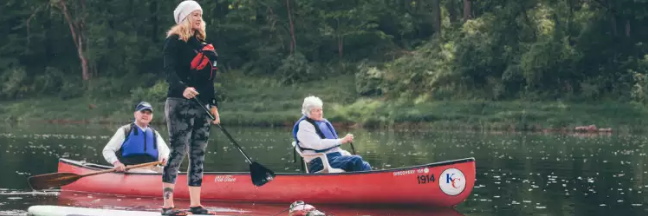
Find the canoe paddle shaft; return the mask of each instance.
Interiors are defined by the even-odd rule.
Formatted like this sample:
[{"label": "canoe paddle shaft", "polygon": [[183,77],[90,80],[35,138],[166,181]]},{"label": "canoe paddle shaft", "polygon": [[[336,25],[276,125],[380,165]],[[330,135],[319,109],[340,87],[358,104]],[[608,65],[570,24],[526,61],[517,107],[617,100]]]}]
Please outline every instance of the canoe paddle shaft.
[{"label": "canoe paddle shaft", "polygon": [[[49,189],[51,188],[58,187],[70,184],[84,177],[113,172],[117,170],[115,168],[99,171],[82,174],[68,173],[55,173],[43,174],[29,177],[28,182],[31,188],[35,190]],[[127,166],[125,170],[150,166],[158,165],[160,162],[156,161],[152,162],[135,165]]]},{"label": "canoe paddle shaft", "polygon": [[[247,163],[249,163],[251,177],[253,184],[257,186],[261,186],[274,179],[275,175],[273,171],[263,166],[257,162],[251,160],[242,148],[222,126],[219,123],[218,126],[221,130],[228,138],[232,143],[243,155],[246,159]],[[215,118],[210,111],[197,97],[192,97],[199,105],[208,115],[210,119],[215,120]]]},{"label": "canoe paddle shaft", "polygon": [[[230,140],[244,156],[246,158],[247,162],[251,164],[252,162],[248,155],[243,151],[241,147],[232,137],[219,123],[218,126],[222,131]],[[196,97],[194,97],[195,101],[199,104],[212,120],[215,120],[215,118],[207,108],[207,107],[202,104]]]}]

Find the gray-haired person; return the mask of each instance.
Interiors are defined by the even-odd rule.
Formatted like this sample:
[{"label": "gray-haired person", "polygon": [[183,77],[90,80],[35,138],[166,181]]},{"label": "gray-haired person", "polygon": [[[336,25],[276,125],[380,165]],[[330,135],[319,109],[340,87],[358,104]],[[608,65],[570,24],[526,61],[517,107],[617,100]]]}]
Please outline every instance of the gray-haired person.
[{"label": "gray-haired person", "polygon": [[[351,143],[355,137],[351,134],[347,134],[344,138],[339,138],[332,124],[327,119],[323,118],[323,103],[320,98],[313,96],[309,96],[304,99],[302,107],[302,112],[303,116],[296,122],[293,128],[293,137],[297,145],[306,153],[325,153],[331,167],[342,169],[348,172],[359,171],[364,171],[371,170],[370,164],[362,159],[360,155],[352,155],[347,151],[340,148],[341,145]],[[310,173],[314,173],[323,169],[323,165],[320,158],[304,158],[308,165],[308,169]]]}]

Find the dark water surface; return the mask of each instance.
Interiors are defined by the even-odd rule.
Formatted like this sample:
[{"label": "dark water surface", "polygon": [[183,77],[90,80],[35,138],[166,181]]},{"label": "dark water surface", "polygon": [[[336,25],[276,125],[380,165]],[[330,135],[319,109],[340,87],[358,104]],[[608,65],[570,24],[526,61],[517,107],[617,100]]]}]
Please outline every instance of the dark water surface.
[{"label": "dark water surface", "polygon": [[[357,209],[358,215],[455,215],[478,216],[557,215],[648,215],[648,205],[645,193],[648,189],[646,157],[648,136],[642,135],[601,134],[597,135],[505,133],[410,131],[371,131],[354,129],[356,151],[377,168],[392,168],[460,158],[475,157],[477,168],[477,180],[472,194],[465,202],[459,205],[454,213],[416,211],[411,209],[382,209],[378,206]],[[100,151],[119,125],[101,126],[44,125],[0,126],[0,215],[25,215],[28,207],[32,205],[83,203],[87,206],[119,209],[158,210],[162,200],[144,200],[136,198],[114,197],[85,194],[60,194],[56,192],[31,192],[25,178],[31,175],[56,172],[58,158],[63,157],[105,164]],[[233,128],[226,128],[245,148],[249,155],[276,172],[299,172],[300,163],[293,163],[290,128]],[[211,171],[246,171],[248,167],[240,153],[232,146],[223,134],[214,127],[204,169]],[[206,206],[225,209],[264,209],[268,212],[281,211],[290,205],[266,206],[250,204],[229,204],[202,202]],[[346,212],[355,210],[341,207],[315,206],[324,210]],[[160,125],[158,129],[167,138],[164,126]],[[349,131],[339,130],[342,135]]]}]

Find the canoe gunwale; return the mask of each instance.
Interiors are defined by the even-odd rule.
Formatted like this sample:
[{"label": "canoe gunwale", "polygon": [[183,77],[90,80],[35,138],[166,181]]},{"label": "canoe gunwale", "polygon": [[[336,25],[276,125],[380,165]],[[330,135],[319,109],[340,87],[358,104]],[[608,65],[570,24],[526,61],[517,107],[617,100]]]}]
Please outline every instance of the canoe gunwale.
[{"label": "canoe gunwale", "polygon": [[[449,160],[442,161],[429,163],[425,164],[393,168],[380,170],[360,171],[354,172],[332,173],[276,173],[277,176],[281,175],[284,176],[313,176],[324,175],[328,176],[333,175],[349,175],[368,174],[372,174],[386,172],[394,172],[398,171],[415,169],[424,167],[428,167],[443,166],[461,163],[472,162],[476,161],[474,157],[468,157],[468,158]],[[79,161],[66,158],[59,158],[59,163],[63,163],[90,170],[96,171],[108,169],[114,168],[111,166],[103,165],[86,162]],[[249,174],[249,172],[215,172],[212,171],[208,172],[204,172],[204,174],[215,175],[242,175]],[[161,175],[161,173],[123,173],[130,175]],[[178,173],[186,175],[186,172],[180,172]]]}]

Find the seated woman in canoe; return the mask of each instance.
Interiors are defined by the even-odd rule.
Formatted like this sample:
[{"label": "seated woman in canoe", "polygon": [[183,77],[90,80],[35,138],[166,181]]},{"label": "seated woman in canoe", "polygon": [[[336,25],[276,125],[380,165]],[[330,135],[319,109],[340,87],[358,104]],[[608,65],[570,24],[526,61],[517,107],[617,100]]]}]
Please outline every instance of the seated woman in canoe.
[{"label": "seated woman in canoe", "polygon": [[[362,157],[357,155],[352,155],[347,151],[340,148],[341,145],[351,143],[354,138],[352,134],[348,134],[343,138],[339,138],[334,128],[330,122],[323,118],[323,103],[320,98],[313,96],[309,96],[304,99],[302,107],[302,112],[303,116],[295,123],[293,130],[293,137],[297,145],[301,148],[304,153],[325,153],[331,167],[345,170],[347,172],[372,170],[370,164],[362,159]],[[310,173],[314,173],[323,169],[321,158],[304,158],[308,165],[308,169]]]},{"label": "seated woman in canoe", "polygon": [[[135,107],[134,118],[134,122],[121,126],[112,137],[103,149],[102,153],[106,161],[114,166],[119,171],[125,171],[125,166],[158,161],[165,165],[170,152],[164,140],[149,124],[153,117],[153,107],[147,102],[141,102]],[[151,167],[149,168],[139,168],[128,170],[135,172],[161,172],[161,168]]]}]

